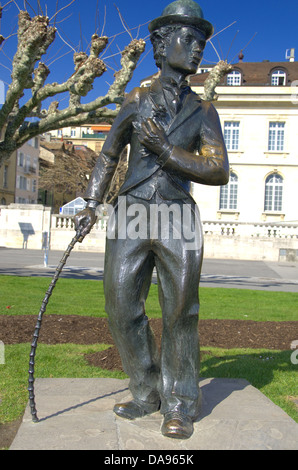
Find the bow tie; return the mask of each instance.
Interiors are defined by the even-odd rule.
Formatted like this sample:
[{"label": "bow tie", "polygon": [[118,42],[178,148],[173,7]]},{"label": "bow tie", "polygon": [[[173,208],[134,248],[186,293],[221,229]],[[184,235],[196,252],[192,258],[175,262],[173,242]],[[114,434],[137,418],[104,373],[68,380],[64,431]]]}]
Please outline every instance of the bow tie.
[{"label": "bow tie", "polygon": [[178,113],[181,108],[182,104],[182,98],[185,93],[189,93],[190,89],[187,82],[183,81],[180,86],[171,78],[167,77],[160,79],[163,90],[170,93],[171,97],[170,101],[168,96],[167,102],[172,114],[175,115]]},{"label": "bow tie", "polygon": [[184,80],[180,85],[177,84],[175,80],[169,77],[166,77],[161,79],[160,80],[163,88],[168,91],[172,93],[175,96],[180,96],[183,92],[187,92],[189,91],[189,87],[188,82]]}]

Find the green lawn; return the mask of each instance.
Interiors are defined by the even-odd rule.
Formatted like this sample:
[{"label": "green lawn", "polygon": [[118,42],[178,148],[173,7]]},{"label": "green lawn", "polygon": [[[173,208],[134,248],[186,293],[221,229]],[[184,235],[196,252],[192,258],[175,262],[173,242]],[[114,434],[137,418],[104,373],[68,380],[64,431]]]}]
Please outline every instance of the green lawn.
[{"label": "green lawn", "polygon": [[[200,314],[200,319],[235,319],[261,321],[291,321],[298,320],[298,293],[255,291],[242,289],[208,288],[200,287],[200,301],[201,305]],[[67,279],[61,278],[56,285],[47,308],[47,314],[70,315],[105,316],[103,285],[102,281]],[[43,298],[50,283],[50,278],[0,276],[0,315],[38,315]],[[149,317],[155,318],[161,316],[158,300],[157,285],[152,285],[147,302],[147,313]]]},{"label": "green lawn", "polygon": [[[290,359],[291,351],[278,351],[238,349],[230,350],[207,348],[202,350],[201,377],[221,377],[244,378],[261,391],[298,422],[298,411],[290,397],[297,396],[297,365],[293,365]],[[201,309],[200,319],[230,319],[264,321],[298,321],[298,293],[287,293],[216,288],[200,288]],[[37,352],[35,377],[107,377],[124,378],[125,374],[118,372],[111,372],[90,366],[83,355],[104,349],[109,345],[96,345],[86,346],[69,344],[65,345],[47,345],[39,344]],[[22,415],[28,399],[27,385],[30,344],[5,345],[5,364],[0,366],[0,423],[10,422]],[[104,305],[103,285],[102,281],[65,279],[61,278],[58,282],[48,305],[47,314],[71,315],[105,316]],[[46,291],[50,283],[50,278],[35,278],[0,276],[0,315],[37,315]],[[148,317],[160,317],[157,286],[152,285],[147,303]]]}]

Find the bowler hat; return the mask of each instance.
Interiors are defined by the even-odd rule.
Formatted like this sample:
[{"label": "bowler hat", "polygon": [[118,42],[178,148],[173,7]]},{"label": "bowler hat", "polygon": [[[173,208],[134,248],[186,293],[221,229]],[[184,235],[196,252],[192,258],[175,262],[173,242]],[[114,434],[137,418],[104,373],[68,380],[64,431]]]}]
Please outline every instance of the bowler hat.
[{"label": "bowler hat", "polygon": [[199,4],[192,0],[176,0],[165,8],[161,16],[153,20],[149,25],[149,31],[152,32],[158,29],[163,26],[167,25],[178,24],[183,24],[195,27],[204,33],[208,40],[212,35],[214,30],[212,24],[205,20],[204,17],[203,12]]}]

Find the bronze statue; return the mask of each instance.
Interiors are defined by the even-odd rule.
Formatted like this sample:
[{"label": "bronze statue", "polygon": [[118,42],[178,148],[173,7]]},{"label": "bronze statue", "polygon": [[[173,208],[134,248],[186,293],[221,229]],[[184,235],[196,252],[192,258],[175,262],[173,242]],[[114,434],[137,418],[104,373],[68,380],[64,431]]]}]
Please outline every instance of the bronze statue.
[{"label": "bronze statue", "polygon": [[[196,205],[190,194],[190,182],[211,185],[226,185],[229,178],[229,167],[226,149],[217,112],[211,103],[202,101],[187,85],[186,77],[197,72],[206,43],[213,33],[213,26],[204,19],[200,6],[192,0],[177,0],[166,7],[161,17],[154,20],[149,25],[156,63],[160,70],[160,76],[147,88],[136,88],[127,97],[112,127],[95,167],[85,197],[88,207],[75,217],[76,227],[84,238],[96,221],[95,209],[103,200],[116,168],[122,150],[130,143],[128,170],[111,218],[106,245],[104,285],[109,325],[123,362],[124,369],[130,378],[130,390],[134,400],[114,406],[114,412],[123,418],[136,419],[159,410],[164,416],[162,432],[165,436],[183,439],[189,438],[193,432],[193,423],[198,416],[201,404],[199,384],[198,290],[203,252],[202,230]],[[162,347],[159,353],[144,307],[150,286],[154,267],[156,268],[163,322]],[[197,243],[191,246],[184,230],[177,231],[176,214],[184,214],[185,206],[191,209],[187,224]],[[154,208],[167,208],[172,216],[168,218],[170,236],[163,236],[164,226],[157,226],[158,217],[149,221]],[[149,217],[138,222],[144,224],[138,238],[126,230],[136,207]]]}]

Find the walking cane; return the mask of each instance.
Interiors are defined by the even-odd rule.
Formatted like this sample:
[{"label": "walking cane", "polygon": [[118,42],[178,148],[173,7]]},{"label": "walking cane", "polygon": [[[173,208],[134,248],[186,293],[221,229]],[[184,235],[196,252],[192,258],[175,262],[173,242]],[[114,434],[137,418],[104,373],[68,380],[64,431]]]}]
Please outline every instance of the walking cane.
[{"label": "walking cane", "polygon": [[31,345],[31,348],[29,364],[29,378],[28,383],[29,399],[29,403],[33,422],[37,423],[39,420],[37,416],[37,411],[35,402],[34,381],[35,356],[36,354],[37,344],[40,332],[43,316],[46,310],[47,305],[58,280],[63,268],[64,267],[69,256],[74,247],[77,242],[82,242],[83,238],[81,235],[80,230],[78,230],[75,236],[72,240],[64,254],[56,270],[55,274],[43,300],[39,314],[33,337],[33,341]]}]

